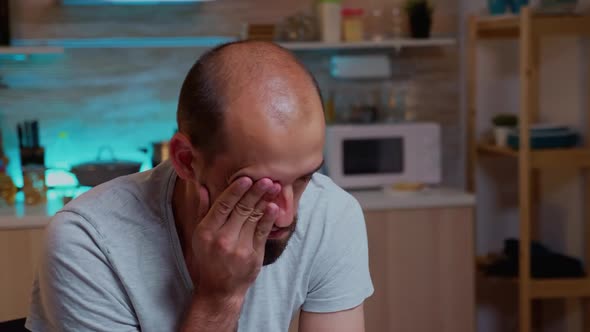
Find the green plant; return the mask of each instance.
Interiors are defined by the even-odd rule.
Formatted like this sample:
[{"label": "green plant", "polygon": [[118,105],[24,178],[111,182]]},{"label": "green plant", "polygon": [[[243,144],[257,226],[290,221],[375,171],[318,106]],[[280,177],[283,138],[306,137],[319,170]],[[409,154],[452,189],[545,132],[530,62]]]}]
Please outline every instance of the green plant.
[{"label": "green plant", "polygon": [[512,127],[516,127],[518,124],[518,118],[516,115],[510,114],[499,114],[495,116],[494,116],[492,120],[493,124],[496,126]]},{"label": "green plant", "polygon": [[428,0],[407,0],[404,8],[408,13],[421,12],[425,12],[431,15],[434,9],[432,5]]}]

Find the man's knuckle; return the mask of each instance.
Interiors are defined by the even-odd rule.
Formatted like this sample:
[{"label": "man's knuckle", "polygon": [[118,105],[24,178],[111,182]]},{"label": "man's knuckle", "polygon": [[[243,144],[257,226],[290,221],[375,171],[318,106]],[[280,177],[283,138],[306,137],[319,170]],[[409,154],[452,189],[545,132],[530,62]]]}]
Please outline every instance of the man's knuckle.
[{"label": "man's knuckle", "polygon": [[207,229],[199,229],[197,232],[199,240],[205,243],[209,243],[213,242],[213,233]]},{"label": "man's knuckle", "polygon": [[237,214],[243,217],[247,217],[251,215],[252,214],[254,209],[245,205],[242,203],[238,203],[236,206],[235,210]]},{"label": "man's knuckle", "polygon": [[248,216],[247,221],[247,222],[256,223],[262,218],[263,214],[262,212],[255,210]]},{"label": "man's knuckle", "polygon": [[231,212],[232,208],[230,204],[227,202],[223,200],[221,200],[218,202],[217,211],[222,215],[227,215]]},{"label": "man's knuckle", "polygon": [[249,259],[251,255],[251,253],[249,250],[242,248],[237,250],[236,250],[235,254],[236,258],[240,260],[241,261],[245,261]]},{"label": "man's knuckle", "polygon": [[221,251],[224,252],[229,252],[231,249],[231,241],[229,238],[225,237],[220,237],[216,240],[215,244],[216,248]]}]

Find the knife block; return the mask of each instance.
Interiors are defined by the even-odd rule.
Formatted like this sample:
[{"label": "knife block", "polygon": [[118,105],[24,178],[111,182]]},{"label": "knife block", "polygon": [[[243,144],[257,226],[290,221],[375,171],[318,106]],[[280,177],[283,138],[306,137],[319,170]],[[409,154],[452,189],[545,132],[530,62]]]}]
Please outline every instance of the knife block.
[{"label": "knife block", "polygon": [[45,180],[44,151],[44,147],[36,147],[34,148],[21,148],[20,151],[23,179],[23,190],[25,197],[25,205],[34,205],[46,202],[46,197],[47,189]]}]

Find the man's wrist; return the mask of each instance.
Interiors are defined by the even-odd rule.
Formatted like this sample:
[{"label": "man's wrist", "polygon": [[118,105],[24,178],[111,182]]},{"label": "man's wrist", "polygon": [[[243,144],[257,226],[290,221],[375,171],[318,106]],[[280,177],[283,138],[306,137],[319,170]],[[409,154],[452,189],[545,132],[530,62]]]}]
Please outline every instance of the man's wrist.
[{"label": "man's wrist", "polygon": [[202,294],[195,292],[192,299],[191,305],[186,317],[181,331],[186,332],[199,331],[232,332],[236,330],[242,306],[244,302],[245,296],[214,296]]},{"label": "man's wrist", "polygon": [[236,295],[218,296],[207,294],[202,292],[196,291],[194,295],[192,300],[193,304],[199,307],[203,306],[205,310],[206,308],[211,314],[220,313],[230,313],[235,312],[239,313],[245,299],[245,295]]}]

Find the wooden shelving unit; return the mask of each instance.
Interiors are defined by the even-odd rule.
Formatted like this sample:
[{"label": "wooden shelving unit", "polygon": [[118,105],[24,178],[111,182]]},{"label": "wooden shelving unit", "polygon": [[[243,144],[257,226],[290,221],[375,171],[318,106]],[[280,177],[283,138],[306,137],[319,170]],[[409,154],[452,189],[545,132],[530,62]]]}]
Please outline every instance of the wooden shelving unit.
[{"label": "wooden shelving unit", "polygon": [[[530,128],[539,118],[539,90],[540,38],[547,36],[590,36],[590,16],[538,16],[533,14],[529,8],[523,8],[519,16],[491,17],[471,17],[469,23],[468,58],[468,136],[467,181],[469,191],[475,191],[475,170],[480,157],[491,156],[515,159],[518,165],[519,219],[519,274],[517,278],[508,279],[479,277],[479,287],[504,285],[509,289],[517,292],[519,312],[519,332],[531,332],[533,300],[555,298],[590,298],[590,278],[556,279],[532,279],[530,273],[530,242],[536,235],[536,207],[539,202],[539,172],[549,168],[576,168],[590,177],[590,138],[586,138],[584,147],[563,149],[532,150],[530,144]],[[521,147],[515,150],[478,142],[476,135],[477,45],[478,41],[486,39],[518,39],[520,51],[519,68],[520,88],[519,132],[521,139]],[[590,188],[590,181],[587,181],[586,190],[585,218],[586,258],[590,260]],[[584,329],[590,332],[590,319],[586,318]],[[590,131],[590,108],[585,125]],[[590,105],[590,93],[586,104]],[[590,67],[587,72],[590,78]]]}]

